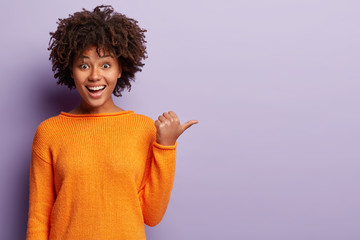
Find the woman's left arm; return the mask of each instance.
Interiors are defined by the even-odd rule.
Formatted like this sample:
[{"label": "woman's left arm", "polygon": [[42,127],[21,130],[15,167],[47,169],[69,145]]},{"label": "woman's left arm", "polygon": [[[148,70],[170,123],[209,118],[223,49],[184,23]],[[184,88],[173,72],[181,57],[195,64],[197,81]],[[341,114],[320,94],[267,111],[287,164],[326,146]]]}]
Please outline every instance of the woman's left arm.
[{"label": "woman's left arm", "polygon": [[145,223],[149,226],[155,226],[160,222],[164,215],[169,202],[175,176],[176,154],[177,138],[187,129],[194,124],[199,122],[196,120],[191,120],[181,125],[178,116],[172,111],[171,111],[159,116],[158,120],[155,121],[156,133],[156,140],[152,146],[152,155],[149,175],[145,185],[140,191],[140,201],[142,208]]}]

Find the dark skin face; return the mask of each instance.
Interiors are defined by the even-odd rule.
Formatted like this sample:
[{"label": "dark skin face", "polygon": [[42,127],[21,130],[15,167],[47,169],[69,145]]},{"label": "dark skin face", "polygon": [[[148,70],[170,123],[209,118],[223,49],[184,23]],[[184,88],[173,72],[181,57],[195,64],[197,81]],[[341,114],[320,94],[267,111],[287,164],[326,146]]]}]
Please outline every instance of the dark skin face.
[{"label": "dark skin face", "polygon": [[115,59],[108,51],[104,54],[100,51],[100,58],[96,51],[96,46],[93,45],[85,48],[82,54],[74,56],[73,64],[71,67],[71,75],[74,80],[76,88],[81,97],[81,101],[80,106],[70,111],[70,113],[82,114],[87,113],[102,113],[117,112],[124,111],[113,103],[112,94],[115,88],[117,80],[121,75],[121,68],[116,57]]}]

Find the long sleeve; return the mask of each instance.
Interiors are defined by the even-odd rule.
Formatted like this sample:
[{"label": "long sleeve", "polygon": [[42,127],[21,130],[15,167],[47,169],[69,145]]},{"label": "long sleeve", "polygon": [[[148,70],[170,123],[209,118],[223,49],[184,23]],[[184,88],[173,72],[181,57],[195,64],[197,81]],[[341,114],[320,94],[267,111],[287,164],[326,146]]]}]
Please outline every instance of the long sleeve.
[{"label": "long sleeve", "polygon": [[174,181],[176,161],[176,149],[177,143],[171,146],[167,146],[161,145],[156,142],[153,142],[152,147],[152,152],[151,163],[149,167],[147,179],[143,187],[140,191],[140,201],[142,208],[144,220],[145,224],[152,227],[158,224],[164,216],[169,202]]},{"label": "long sleeve", "polygon": [[156,128],[153,120],[145,115],[135,114],[132,110],[113,113],[83,114],[69,114],[63,112],[59,115],[45,120],[38,127],[33,140],[30,173],[30,192],[27,240],[113,240],[117,239],[136,240],[146,240],[145,224],[155,227],[162,219],[168,206],[175,176],[176,144],[169,146],[164,146],[156,143]]},{"label": "long sleeve", "polygon": [[35,151],[34,148],[39,147],[36,145],[38,142],[38,137],[36,134],[33,146],[32,155],[31,155],[29,191],[29,207],[28,220],[27,233],[26,240],[48,240],[50,232],[50,221],[51,211],[55,200],[55,196],[52,164],[44,159],[44,157],[40,157]]}]

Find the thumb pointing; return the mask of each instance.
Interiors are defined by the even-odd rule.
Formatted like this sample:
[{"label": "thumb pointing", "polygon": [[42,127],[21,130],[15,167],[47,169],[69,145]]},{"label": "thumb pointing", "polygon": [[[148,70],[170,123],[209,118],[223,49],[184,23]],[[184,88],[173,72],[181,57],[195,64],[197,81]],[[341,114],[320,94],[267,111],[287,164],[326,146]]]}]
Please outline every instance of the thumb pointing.
[{"label": "thumb pointing", "polygon": [[196,120],[191,120],[187,122],[182,125],[183,132],[194,124],[196,124],[199,122]]}]

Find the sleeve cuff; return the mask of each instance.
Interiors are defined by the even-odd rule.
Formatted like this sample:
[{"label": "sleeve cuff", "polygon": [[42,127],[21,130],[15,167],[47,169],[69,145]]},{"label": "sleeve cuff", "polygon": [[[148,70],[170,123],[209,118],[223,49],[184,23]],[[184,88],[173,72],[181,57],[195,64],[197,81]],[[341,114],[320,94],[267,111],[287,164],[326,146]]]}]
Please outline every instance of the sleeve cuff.
[{"label": "sleeve cuff", "polygon": [[168,145],[170,146],[164,145],[162,145],[158,143],[155,141],[153,143],[154,148],[155,147],[161,149],[167,150],[171,150],[176,149],[177,145],[177,143],[176,141],[174,145]]}]

